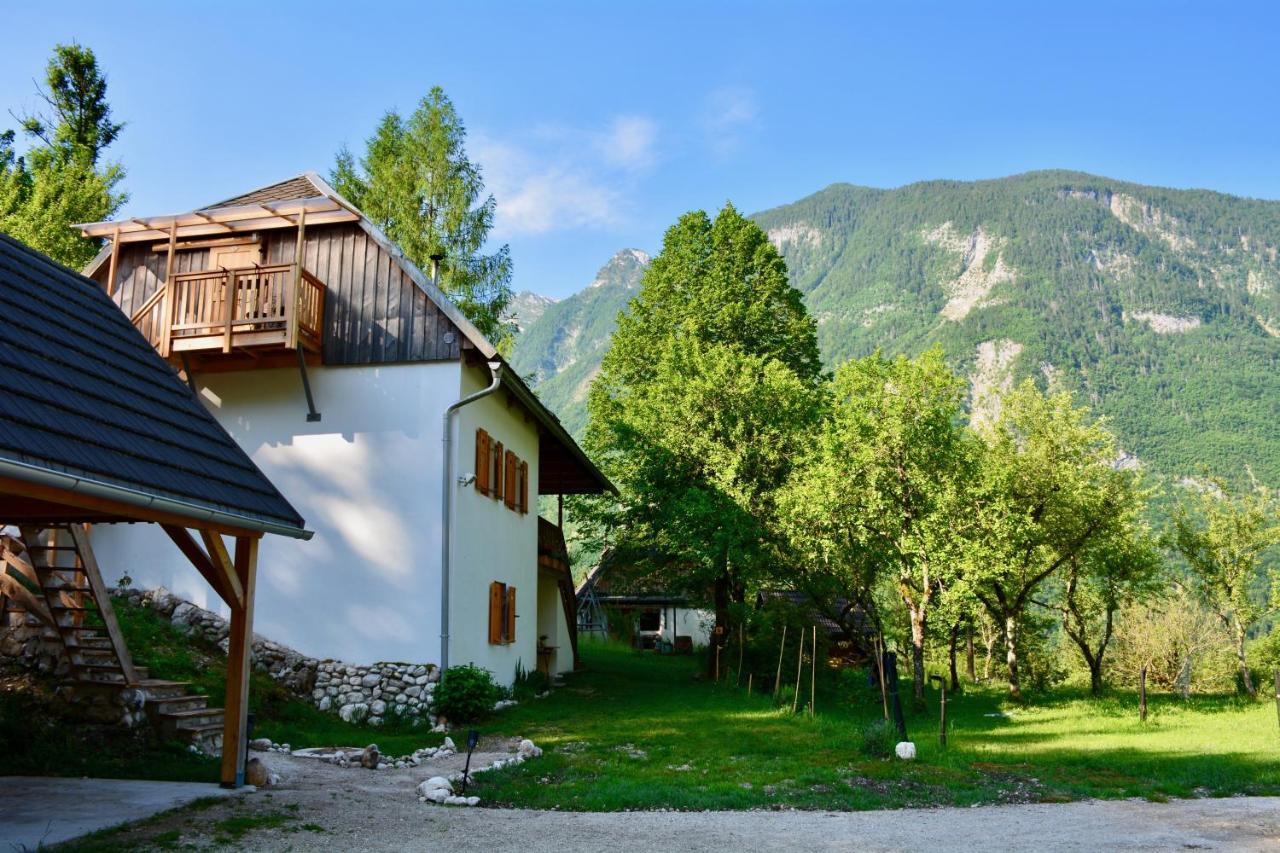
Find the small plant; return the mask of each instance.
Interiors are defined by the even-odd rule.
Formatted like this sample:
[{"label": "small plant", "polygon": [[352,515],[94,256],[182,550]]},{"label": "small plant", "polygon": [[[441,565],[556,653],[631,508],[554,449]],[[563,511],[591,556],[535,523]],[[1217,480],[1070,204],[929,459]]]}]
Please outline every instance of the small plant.
[{"label": "small plant", "polygon": [[440,682],[433,694],[433,709],[438,716],[443,716],[452,723],[466,723],[477,719],[490,711],[503,694],[502,688],[494,682],[492,675],[488,670],[472,665],[451,666],[444,672]]},{"label": "small plant", "polygon": [[898,738],[896,729],[891,721],[883,719],[877,719],[864,726],[860,732],[859,749],[864,755],[874,758],[887,758],[893,755]]},{"label": "small plant", "polygon": [[550,679],[540,670],[525,671],[522,667],[518,667],[515,679],[509,692],[510,698],[520,701],[531,699],[548,689],[550,685]]}]

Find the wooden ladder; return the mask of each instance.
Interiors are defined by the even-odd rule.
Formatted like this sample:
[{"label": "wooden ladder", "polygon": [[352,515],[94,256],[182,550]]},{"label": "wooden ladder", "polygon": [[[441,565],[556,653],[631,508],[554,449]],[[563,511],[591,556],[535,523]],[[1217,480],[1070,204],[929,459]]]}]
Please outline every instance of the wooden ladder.
[{"label": "wooden ladder", "polygon": [[[135,667],[116,618],[109,594],[91,547],[86,529],[80,524],[60,524],[41,527],[23,525],[21,544],[9,536],[0,546],[0,559],[25,579],[27,587],[36,587],[40,596],[12,596],[51,630],[64,647],[70,669],[70,677],[75,681],[136,686],[148,674]],[[85,617],[95,609],[103,626],[88,625]],[[10,594],[16,584],[9,583]]]}]

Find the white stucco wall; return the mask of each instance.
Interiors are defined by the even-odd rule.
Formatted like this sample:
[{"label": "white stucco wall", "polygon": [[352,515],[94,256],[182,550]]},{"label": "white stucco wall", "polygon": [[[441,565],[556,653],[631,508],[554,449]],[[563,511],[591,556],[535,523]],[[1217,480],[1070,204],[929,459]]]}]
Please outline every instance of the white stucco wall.
[{"label": "white stucco wall", "polygon": [[573,671],[573,652],[564,611],[559,584],[554,573],[546,569],[540,569],[538,575],[537,607],[538,611],[538,636],[546,636],[546,645],[556,649],[548,663],[548,670],[550,674],[569,672]]},{"label": "white stucco wall", "polygon": [[665,641],[673,643],[676,636],[690,636],[695,647],[710,644],[711,629],[714,623],[714,614],[708,611],[683,608],[662,608],[662,619],[660,629],[661,636]]},{"label": "white stucco wall", "polygon": [[[437,662],[439,658],[441,419],[444,407],[459,397],[460,365],[449,363],[313,368],[309,372],[322,422],[309,424],[298,370],[288,369],[197,375],[197,382],[211,411],[298,510],[316,536],[308,542],[267,535],[260,549],[255,629],[306,654],[364,664],[379,661]],[[210,609],[222,609],[217,597],[157,526],[151,525],[97,525],[92,537],[106,579],[112,583],[127,570],[137,586],[162,585]],[[460,455],[469,459],[470,444]]]},{"label": "white stucco wall", "polygon": [[[537,603],[537,525],[538,435],[536,424],[501,390],[461,409],[455,418],[455,446],[459,449],[456,475],[474,474],[475,431],[480,427],[529,464],[529,512],[524,515],[507,508],[504,502],[481,494],[474,486],[455,483],[454,524],[451,548],[452,607],[450,664],[473,663],[490,671],[500,683],[511,683],[518,664],[528,671],[537,667],[538,608]],[[516,641],[508,645],[488,644],[489,583],[496,581],[516,587]],[[491,379],[486,369],[468,367],[463,370],[461,394],[466,395],[486,387]]]}]

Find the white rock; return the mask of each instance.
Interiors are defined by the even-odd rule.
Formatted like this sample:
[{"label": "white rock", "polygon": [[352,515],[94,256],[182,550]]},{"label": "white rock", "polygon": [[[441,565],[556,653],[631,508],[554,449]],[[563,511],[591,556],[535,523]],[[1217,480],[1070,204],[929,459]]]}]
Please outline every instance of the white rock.
[{"label": "white rock", "polygon": [[451,737],[445,737],[442,744],[441,749],[450,751],[456,753],[457,749],[455,744]]},{"label": "white rock", "polygon": [[471,796],[466,798],[466,805],[471,806],[475,806],[479,804],[480,800],[479,796]]},{"label": "white rock", "polygon": [[909,741],[898,742],[895,748],[895,753],[899,759],[910,761],[916,759],[916,747],[914,743]]},{"label": "white rock", "polygon": [[427,800],[440,804],[444,804],[451,795],[449,793],[446,789],[435,789],[426,795]]},{"label": "white rock", "polygon": [[538,747],[529,739],[523,739],[518,746],[518,754],[523,757],[527,758],[538,757],[542,755],[542,749]]}]

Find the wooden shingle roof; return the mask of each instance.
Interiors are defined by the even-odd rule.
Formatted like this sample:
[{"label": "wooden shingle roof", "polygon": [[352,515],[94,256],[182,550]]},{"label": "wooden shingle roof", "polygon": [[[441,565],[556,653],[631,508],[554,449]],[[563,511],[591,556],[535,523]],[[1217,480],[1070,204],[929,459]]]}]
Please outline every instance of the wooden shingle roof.
[{"label": "wooden shingle roof", "polygon": [[212,513],[285,535],[308,536],[301,517],[94,281],[61,266],[5,234],[0,234],[0,470],[7,476],[35,481],[52,473],[132,495],[160,499],[176,513],[200,519]]},{"label": "wooden shingle roof", "polygon": [[324,191],[318,187],[304,174],[266,186],[255,189],[244,194],[214,203],[202,209],[207,209],[268,202],[310,198],[324,195]]}]

